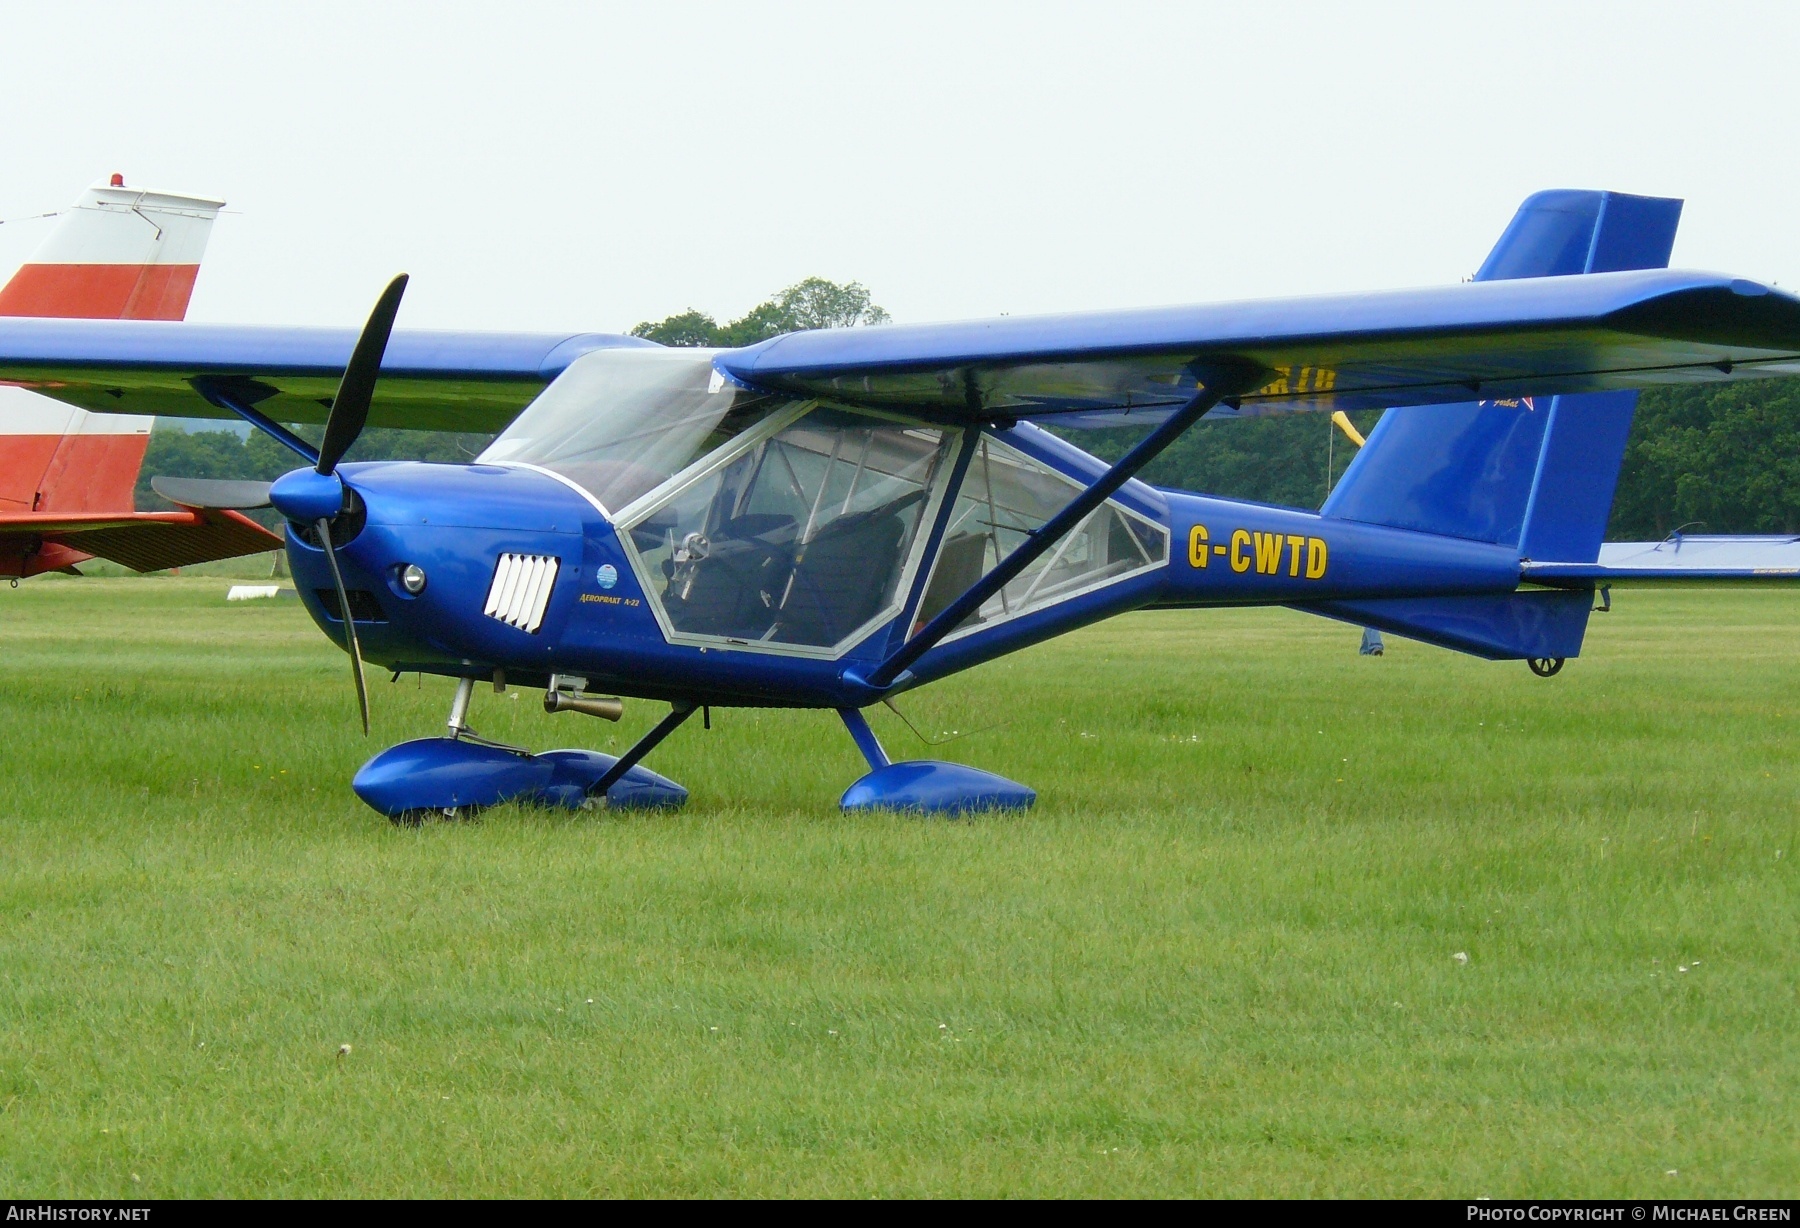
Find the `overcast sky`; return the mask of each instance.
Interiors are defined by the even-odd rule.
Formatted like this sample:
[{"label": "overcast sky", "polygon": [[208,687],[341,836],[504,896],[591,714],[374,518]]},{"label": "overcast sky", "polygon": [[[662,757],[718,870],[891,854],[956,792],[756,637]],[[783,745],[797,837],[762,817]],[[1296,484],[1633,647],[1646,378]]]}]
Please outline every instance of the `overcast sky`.
[{"label": "overcast sky", "polygon": [[[778,4],[156,4],[7,3],[0,6],[0,220],[57,208],[115,169],[134,184],[219,194],[233,209],[217,225],[189,318],[257,323],[357,323],[393,271],[414,274],[401,326],[613,330],[693,306],[727,318],[807,274],[861,281],[902,322],[1451,282],[1472,272],[1523,196],[1542,187],[1604,187],[1687,199],[1674,262],[1799,285],[1800,5],[1787,4],[1161,4]],[[21,262],[51,222],[0,224],[0,266]]]}]

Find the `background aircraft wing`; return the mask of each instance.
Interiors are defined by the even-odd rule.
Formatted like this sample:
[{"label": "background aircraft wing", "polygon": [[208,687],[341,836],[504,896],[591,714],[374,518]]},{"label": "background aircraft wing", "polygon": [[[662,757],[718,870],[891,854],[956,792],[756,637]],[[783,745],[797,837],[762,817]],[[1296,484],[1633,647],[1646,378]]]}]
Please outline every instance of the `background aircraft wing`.
[{"label": "background aircraft wing", "polygon": [[1754,282],[1719,275],[1658,269],[1466,283],[1430,289],[921,326],[886,326],[789,334],[718,358],[717,365],[748,385],[951,419],[1001,415],[1097,426],[1156,420],[1193,393],[1198,365],[1219,361],[1250,362],[1271,373],[1265,386],[1212,416],[1367,409],[1578,392],[1800,372],[1800,299]]},{"label": "background aircraft wing", "polygon": [[[356,330],[230,326],[149,321],[0,318],[0,384],[19,386],[94,412],[236,419],[236,414],[207,399],[207,389],[224,390],[277,422],[323,423],[357,335]],[[392,334],[369,419],[371,426],[490,433],[502,428],[577,356],[600,347],[651,344],[635,338],[603,334],[538,334],[412,331]]]},{"label": "background aircraft wing", "polygon": [[164,513],[0,513],[0,546],[16,543],[29,546],[33,554],[48,544],[111,560],[141,571],[153,571],[280,549],[281,539],[237,512],[183,509]]}]

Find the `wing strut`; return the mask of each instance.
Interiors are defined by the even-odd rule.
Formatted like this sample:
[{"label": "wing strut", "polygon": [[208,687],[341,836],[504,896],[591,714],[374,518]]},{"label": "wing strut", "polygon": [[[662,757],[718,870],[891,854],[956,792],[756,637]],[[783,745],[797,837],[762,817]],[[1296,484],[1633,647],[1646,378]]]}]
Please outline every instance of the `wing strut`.
[{"label": "wing strut", "polygon": [[1267,372],[1247,366],[1210,367],[1200,372],[1201,386],[1196,395],[1167,419],[997,565],[871,671],[863,680],[872,687],[885,687],[1039,557],[1052,548],[1172,442],[1220,402],[1253,390],[1267,380]]},{"label": "wing strut", "polygon": [[189,381],[203,398],[217,407],[230,411],[299,455],[309,464],[316,464],[319,459],[318,450],[296,435],[254,408],[254,400],[274,395],[276,390],[249,380],[230,380],[201,376]]}]

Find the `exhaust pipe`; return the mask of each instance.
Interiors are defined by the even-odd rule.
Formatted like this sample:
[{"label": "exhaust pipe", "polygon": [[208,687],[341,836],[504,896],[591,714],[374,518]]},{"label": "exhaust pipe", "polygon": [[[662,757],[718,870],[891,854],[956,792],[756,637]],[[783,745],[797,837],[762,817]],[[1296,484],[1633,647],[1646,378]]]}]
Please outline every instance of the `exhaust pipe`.
[{"label": "exhaust pipe", "polygon": [[623,716],[623,701],[618,697],[588,696],[551,689],[546,691],[544,705],[546,712],[553,713],[568,711],[577,712],[617,723]]}]

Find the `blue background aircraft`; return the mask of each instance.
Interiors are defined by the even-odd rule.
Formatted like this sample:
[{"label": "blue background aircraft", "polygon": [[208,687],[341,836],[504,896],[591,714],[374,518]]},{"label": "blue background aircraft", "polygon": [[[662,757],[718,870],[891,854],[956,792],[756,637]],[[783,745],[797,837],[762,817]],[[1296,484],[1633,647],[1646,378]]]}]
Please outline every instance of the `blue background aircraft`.
[{"label": "blue background aircraft", "polygon": [[[247,418],[309,462],[272,485],[164,480],[157,487],[177,502],[207,509],[272,505],[288,518],[287,549],[301,597],[325,633],[350,650],[367,728],[361,661],[457,678],[448,734],[381,752],[356,775],[358,795],[397,820],[521,799],[564,805],[679,805],[687,793],[638,761],[696,710],[734,706],[835,708],[871,766],[842,804],[950,811],[1030,805],[1032,790],[969,766],[890,762],[860,712],[894,694],[1099,619],[1136,608],[1281,604],[1552,674],[1579,653],[1596,587],[1636,581],[1800,578],[1800,547],[1788,538],[1690,539],[1607,546],[1601,541],[1639,387],[1800,373],[1800,299],[1742,278],[1667,270],[1680,201],[1568,190],[1529,198],[1471,283],[1434,289],[1126,312],[790,334],[740,351],[670,350],[620,335],[391,334],[406,279],[389,286],[363,332],[43,320],[0,322],[0,376],[91,410]],[[1200,417],[1383,408],[1388,410],[1318,514],[1146,486],[1133,475]],[[477,679],[544,688],[547,708],[617,718],[616,694],[669,703],[670,713],[622,758],[574,749],[537,754],[480,740],[466,719]],[[339,464],[368,424],[504,432],[472,465]],[[1094,458],[1037,424],[1073,427],[1143,423],[1149,433],[1115,465]],[[326,422],[318,450],[279,424]]]}]

